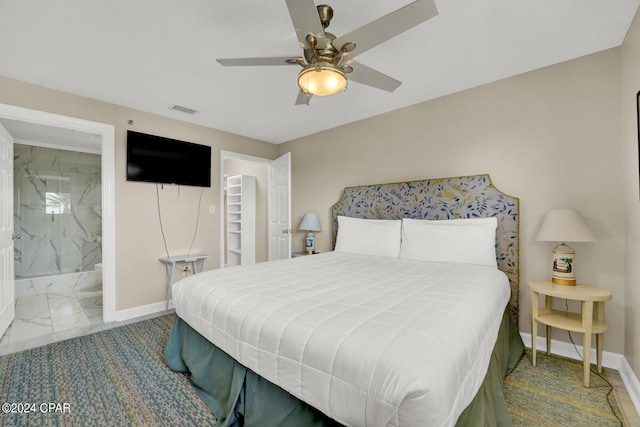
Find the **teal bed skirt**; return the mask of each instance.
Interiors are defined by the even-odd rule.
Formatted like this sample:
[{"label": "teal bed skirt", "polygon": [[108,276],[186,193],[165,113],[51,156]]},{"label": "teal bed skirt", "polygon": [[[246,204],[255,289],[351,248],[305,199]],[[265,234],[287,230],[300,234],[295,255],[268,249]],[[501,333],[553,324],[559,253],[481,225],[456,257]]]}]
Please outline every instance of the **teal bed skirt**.
[{"label": "teal bed skirt", "polygon": [[[191,374],[191,381],[195,389],[209,407],[217,419],[217,426],[223,427],[258,426],[262,427],[279,426],[337,426],[341,425],[324,414],[243,366],[207,340],[176,315],[165,353],[166,362],[172,370]],[[516,366],[524,351],[524,345],[509,310],[505,310],[498,337],[492,356],[488,371],[481,388],[474,399],[461,415],[456,426],[461,427],[475,427],[512,426],[503,395],[503,379]]]}]

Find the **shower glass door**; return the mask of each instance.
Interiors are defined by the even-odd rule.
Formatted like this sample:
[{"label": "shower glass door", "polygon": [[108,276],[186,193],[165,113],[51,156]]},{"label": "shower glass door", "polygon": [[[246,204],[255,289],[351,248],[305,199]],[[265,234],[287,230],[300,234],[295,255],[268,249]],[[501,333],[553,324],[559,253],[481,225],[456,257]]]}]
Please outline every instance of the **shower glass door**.
[{"label": "shower glass door", "polygon": [[37,277],[91,270],[95,264],[101,262],[101,162],[100,155],[88,153],[19,144],[14,145],[14,233],[20,235],[20,239],[15,241],[15,274],[17,278]]}]

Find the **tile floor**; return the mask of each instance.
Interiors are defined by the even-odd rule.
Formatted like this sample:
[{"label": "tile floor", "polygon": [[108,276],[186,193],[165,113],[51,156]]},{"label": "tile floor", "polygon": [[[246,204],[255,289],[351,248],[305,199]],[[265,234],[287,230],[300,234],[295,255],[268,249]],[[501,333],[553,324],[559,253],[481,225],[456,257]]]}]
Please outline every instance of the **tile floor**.
[{"label": "tile floor", "polygon": [[18,297],[16,303],[16,316],[13,322],[5,333],[0,339],[0,354],[6,354],[32,347],[98,331],[103,329],[102,308],[102,297],[101,284],[93,288],[78,290],[62,290],[46,294]]}]

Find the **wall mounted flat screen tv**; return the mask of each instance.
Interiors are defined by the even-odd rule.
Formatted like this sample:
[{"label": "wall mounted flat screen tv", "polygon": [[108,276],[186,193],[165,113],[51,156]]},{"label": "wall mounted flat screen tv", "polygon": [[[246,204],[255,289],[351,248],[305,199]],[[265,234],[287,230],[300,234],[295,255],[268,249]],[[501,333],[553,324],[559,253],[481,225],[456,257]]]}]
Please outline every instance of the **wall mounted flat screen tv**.
[{"label": "wall mounted flat screen tv", "polygon": [[211,147],[209,146],[141,133],[128,130],[127,135],[127,181],[136,181],[207,187],[211,187]]}]

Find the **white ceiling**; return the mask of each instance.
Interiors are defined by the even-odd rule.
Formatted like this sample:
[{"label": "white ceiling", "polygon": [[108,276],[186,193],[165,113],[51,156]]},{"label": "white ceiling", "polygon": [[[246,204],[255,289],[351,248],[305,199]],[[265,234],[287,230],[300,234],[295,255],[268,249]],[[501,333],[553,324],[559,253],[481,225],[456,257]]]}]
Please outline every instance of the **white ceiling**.
[{"label": "white ceiling", "polygon": [[[329,97],[313,97],[310,106],[294,106],[298,91],[296,80],[299,66],[248,67],[222,67],[215,58],[301,55],[298,43],[284,0],[106,0],[0,0],[0,75],[274,143],[279,143],[528,71],[620,45],[639,5],[639,0],[435,0],[440,15],[358,56],[357,61],[404,82],[395,92],[390,93],[352,82],[344,93]],[[411,2],[407,0],[326,0],[335,10],[329,31],[338,37]],[[174,103],[200,111],[194,116],[170,110]]]},{"label": "white ceiling", "polygon": [[0,118],[0,123],[18,143],[65,149],[75,151],[82,151],[96,153],[100,153],[102,148],[102,140],[101,135],[93,134],[76,130],[10,119]]}]

